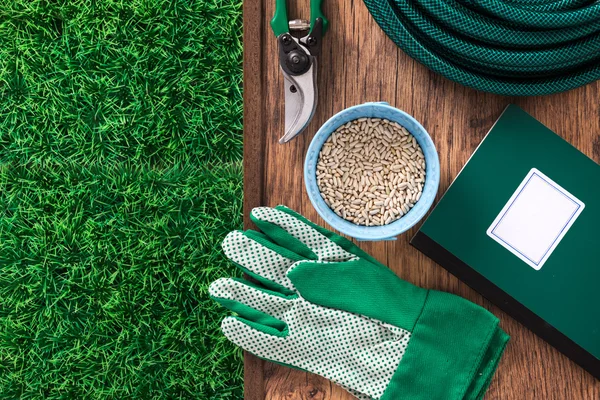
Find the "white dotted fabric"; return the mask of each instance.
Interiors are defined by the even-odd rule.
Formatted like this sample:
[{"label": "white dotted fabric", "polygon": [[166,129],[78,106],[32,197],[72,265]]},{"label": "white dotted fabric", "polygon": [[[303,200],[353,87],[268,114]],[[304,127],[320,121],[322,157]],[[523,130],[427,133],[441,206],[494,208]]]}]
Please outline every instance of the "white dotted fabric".
[{"label": "white dotted fabric", "polygon": [[339,386],[351,394],[359,400],[371,400],[373,399],[369,396],[358,392],[352,389],[336,383]]},{"label": "white dotted fabric", "polygon": [[287,271],[294,261],[289,259],[243,235],[243,233],[238,231],[233,231],[228,234],[223,242],[222,246],[227,257],[248,270],[260,276],[278,284],[291,290],[295,290],[295,287],[287,277]]},{"label": "white dotted fabric", "polygon": [[313,228],[283,211],[266,207],[256,207],[251,212],[255,218],[275,224],[287,231],[291,235],[302,242],[316,254],[319,260],[334,261],[349,261],[357,258],[356,256],[346,251],[328,238]]},{"label": "white dotted fabric", "polygon": [[[301,296],[291,301],[293,305],[280,317],[288,326],[288,335],[284,337],[274,336],[252,328],[233,317],[224,318],[221,328],[228,339],[254,354],[260,357],[295,366],[319,374],[347,388],[378,400],[383,394],[399,364],[409,342],[410,335],[408,331],[354,314],[315,305],[306,301]],[[279,310],[281,306],[272,306]]]}]

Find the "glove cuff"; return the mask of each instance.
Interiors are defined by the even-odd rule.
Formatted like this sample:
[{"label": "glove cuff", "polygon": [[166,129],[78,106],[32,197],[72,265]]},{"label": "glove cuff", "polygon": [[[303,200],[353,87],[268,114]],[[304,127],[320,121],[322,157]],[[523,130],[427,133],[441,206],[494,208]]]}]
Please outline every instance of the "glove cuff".
[{"label": "glove cuff", "polygon": [[436,399],[453,400],[480,399],[485,394],[509,337],[499,326],[499,320],[492,314],[483,308],[455,295],[432,290],[428,292],[422,311],[411,334],[409,345],[381,400],[392,400],[402,398],[417,400],[432,400]]}]

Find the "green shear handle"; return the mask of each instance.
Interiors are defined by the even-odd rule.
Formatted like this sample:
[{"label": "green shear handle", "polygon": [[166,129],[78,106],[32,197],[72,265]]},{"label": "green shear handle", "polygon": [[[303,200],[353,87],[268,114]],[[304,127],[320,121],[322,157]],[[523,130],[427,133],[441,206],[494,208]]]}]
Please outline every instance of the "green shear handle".
[{"label": "green shear handle", "polygon": [[[289,21],[287,11],[286,0],[276,0],[275,7],[275,12],[270,24],[276,36],[289,32]],[[311,33],[317,18],[322,18],[323,34],[327,31],[328,21],[324,16],[321,8],[323,0],[311,0],[310,7],[311,16],[310,23],[310,27]]]}]

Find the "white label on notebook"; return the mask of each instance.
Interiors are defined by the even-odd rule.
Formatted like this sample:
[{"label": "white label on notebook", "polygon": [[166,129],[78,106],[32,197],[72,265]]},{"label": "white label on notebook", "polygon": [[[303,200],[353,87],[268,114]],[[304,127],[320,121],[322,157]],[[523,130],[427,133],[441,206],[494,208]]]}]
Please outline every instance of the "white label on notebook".
[{"label": "white label on notebook", "polygon": [[506,204],[487,231],[489,236],[533,268],[539,271],[583,210],[586,205],[537,169],[532,168]]}]

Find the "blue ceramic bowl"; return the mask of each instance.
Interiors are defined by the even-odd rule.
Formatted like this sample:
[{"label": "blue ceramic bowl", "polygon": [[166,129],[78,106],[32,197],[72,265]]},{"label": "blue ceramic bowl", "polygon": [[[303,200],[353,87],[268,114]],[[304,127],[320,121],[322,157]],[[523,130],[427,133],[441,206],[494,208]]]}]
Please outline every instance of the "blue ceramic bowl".
[{"label": "blue ceramic bowl", "polygon": [[[342,233],[360,240],[393,240],[398,235],[408,230],[423,218],[432,205],[438,189],[440,176],[440,162],[433,141],[421,124],[408,114],[385,103],[365,103],[344,110],[331,117],[319,130],[314,137],[308,149],[304,167],[304,176],[306,187],[310,201],[320,216],[332,227]],[[320,150],[327,139],[338,127],[361,117],[381,118],[396,122],[406,128],[416,139],[423,151],[426,163],[426,177],[422,195],[419,200],[408,213],[399,219],[387,225],[370,227],[357,225],[338,216],[334,211],[330,209],[320,195],[316,178],[316,167]]]}]

